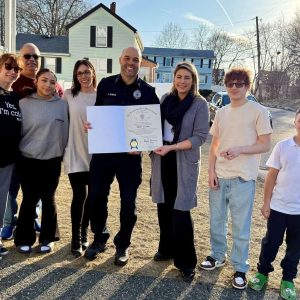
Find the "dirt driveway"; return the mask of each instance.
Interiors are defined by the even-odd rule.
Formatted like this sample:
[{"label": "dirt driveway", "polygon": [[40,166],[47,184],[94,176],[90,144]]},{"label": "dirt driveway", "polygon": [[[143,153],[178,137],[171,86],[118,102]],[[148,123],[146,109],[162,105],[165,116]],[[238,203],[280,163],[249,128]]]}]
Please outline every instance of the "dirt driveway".
[{"label": "dirt driveway", "polygon": [[[277,299],[279,285],[281,277],[279,262],[283,255],[283,250],[279,253],[277,261],[274,265],[276,270],[271,276],[267,292],[256,293],[248,289],[242,292],[228,289],[233,270],[228,262],[224,268],[212,272],[198,271],[195,279],[191,285],[182,282],[178,277],[178,272],[170,262],[156,263],[152,258],[157,249],[159,231],[157,222],[156,207],[151,201],[149,195],[149,177],[150,173],[149,158],[145,155],[143,165],[143,181],[138,194],[138,220],[133,234],[129,263],[121,269],[113,265],[114,246],[111,238],[108,242],[108,249],[103,255],[93,262],[89,262],[82,258],[75,259],[70,253],[70,212],[71,190],[67,177],[62,174],[57,194],[59,221],[62,239],[56,243],[56,252],[42,257],[34,251],[28,256],[18,254],[11,241],[5,242],[10,250],[10,254],[0,262],[0,299],[197,299]],[[195,227],[195,236],[197,252],[199,262],[209,254],[209,221],[207,175],[207,162],[208,142],[202,149],[202,169],[199,187],[199,206],[192,211]],[[266,224],[259,211],[262,199],[263,186],[262,182],[258,180],[253,219],[250,258],[251,267],[249,275],[254,273],[260,249],[260,242],[265,232]],[[293,134],[291,123],[295,113],[272,109],[274,117],[274,128],[273,143]],[[110,195],[108,224],[112,237],[116,233],[119,225],[119,192],[115,182]],[[296,284],[300,289],[300,281],[298,277]],[[231,235],[229,231],[229,247],[231,244]]]}]

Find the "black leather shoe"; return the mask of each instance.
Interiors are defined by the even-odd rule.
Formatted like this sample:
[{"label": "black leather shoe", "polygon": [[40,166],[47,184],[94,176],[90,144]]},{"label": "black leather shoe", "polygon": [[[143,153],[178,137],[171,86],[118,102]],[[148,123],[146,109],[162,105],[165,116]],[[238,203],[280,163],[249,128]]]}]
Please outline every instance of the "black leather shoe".
[{"label": "black leather shoe", "polygon": [[97,258],[98,254],[104,252],[106,249],[106,244],[104,243],[96,242],[94,241],[87,249],[85,252],[84,257],[88,259],[89,260],[93,260]]},{"label": "black leather shoe", "polygon": [[194,269],[191,269],[187,270],[181,270],[181,274],[184,281],[187,282],[191,282],[194,278],[195,274],[195,270]]},{"label": "black leather shoe", "polygon": [[118,266],[125,266],[128,262],[129,257],[128,248],[126,249],[117,249],[116,252],[115,257],[114,264]]},{"label": "black leather shoe", "polygon": [[153,256],[154,261],[166,261],[173,258],[171,257],[173,256],[168,256],[164,255],[160,252],[158,251],[154,256],[154,258]]}]

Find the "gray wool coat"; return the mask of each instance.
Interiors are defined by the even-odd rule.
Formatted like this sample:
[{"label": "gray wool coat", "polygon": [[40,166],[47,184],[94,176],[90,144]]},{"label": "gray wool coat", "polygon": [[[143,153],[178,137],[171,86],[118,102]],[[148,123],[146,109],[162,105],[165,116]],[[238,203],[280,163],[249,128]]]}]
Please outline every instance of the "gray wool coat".
[{"label": "gray wool coat", "polygon": [[[183,118],[181,130],[178,142],[188,139],[191,143],[193,147],[189,150],[179,151],[176,153],[177,167],[177,180],[178,178],[177,196],[175,202],[174,209],[183,211],[187,211],[197,206],[197,193],[198,179],[201,165],[200,162],[201,146],[206,140],[209,130],[209,115],[207,101],[201,97],[195,97],[192,104],[185,114]],[[151,177],[151,195],[154,203],[164,203],[164,193],[161,178],[161,157],[153,152],[150,154],[152,170]]]}]

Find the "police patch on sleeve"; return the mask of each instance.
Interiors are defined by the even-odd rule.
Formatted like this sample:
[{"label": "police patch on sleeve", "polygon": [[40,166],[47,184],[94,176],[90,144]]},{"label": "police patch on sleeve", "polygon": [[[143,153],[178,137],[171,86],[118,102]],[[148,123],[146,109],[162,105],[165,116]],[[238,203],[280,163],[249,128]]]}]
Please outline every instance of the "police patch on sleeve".
[{"label": "police patch on sleeve", "polygon": [[138,89],[133,92],[133,96],[135,99],[139,99],[141,96],[141,91]]}]

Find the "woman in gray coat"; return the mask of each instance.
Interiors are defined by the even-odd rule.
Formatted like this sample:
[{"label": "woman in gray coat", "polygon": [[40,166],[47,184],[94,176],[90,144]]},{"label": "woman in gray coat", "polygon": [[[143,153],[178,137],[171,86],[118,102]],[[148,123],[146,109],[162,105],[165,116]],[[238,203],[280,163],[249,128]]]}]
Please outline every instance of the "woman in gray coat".
[{"label": "woman in gray coat", "polygon": [[194,278],[197,259],[194,244],[193,223],[191,217],[190,210],[197,205],[197,185],[200,166],[200,147],[205,141],[209,130],[208,107],[205,99],[200,96],[198,92],[199,81],[196,68],[190,63],[182,62],[177,65],[174,71],[173,86],[171,92],[162,98],[161,110],[164,145],[156,149],[150,154],[152,162],[151,189],[152,200],[157,204],[160,232],[160,238],[158,250],[154,257],[154,261],[161,261],[173,258],[175,266],[179,269],[184,280],[189,281]]}]

